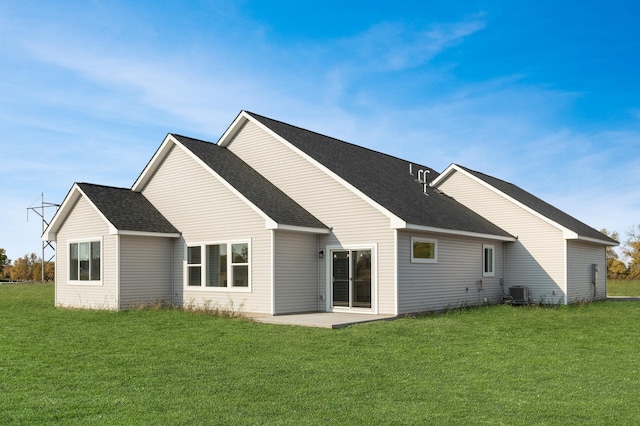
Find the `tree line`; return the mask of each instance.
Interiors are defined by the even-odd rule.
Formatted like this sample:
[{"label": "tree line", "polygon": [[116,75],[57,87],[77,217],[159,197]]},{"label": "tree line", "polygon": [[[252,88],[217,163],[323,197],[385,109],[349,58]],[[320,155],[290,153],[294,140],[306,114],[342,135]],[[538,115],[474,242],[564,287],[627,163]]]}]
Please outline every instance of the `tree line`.
[{"label": "tree line", "polygon": [[7,257],[5,249],[0,248],[0,280],[21,281],[50,281],[54,280],[55,266],[54,262],[49,262],[45,263],[44,272],[44,277],[42,277],[42,266],[43,260],[34,253],[26,254],[22,257],[13,261]]},{"label": "tree line", "polygon": [[640,279],[640,224],[631,228],[626,234],[627,238],[624,242],[620,240],[620,234],[616,231],[609,232],[606,228],[601,230],[602,233],[620,242],[622,255],[626,261],[621,260],[618,252],[611,247],[607,247],[606,259],[607,261],[607,276],[609,279],[628,280],[636,280]]}]

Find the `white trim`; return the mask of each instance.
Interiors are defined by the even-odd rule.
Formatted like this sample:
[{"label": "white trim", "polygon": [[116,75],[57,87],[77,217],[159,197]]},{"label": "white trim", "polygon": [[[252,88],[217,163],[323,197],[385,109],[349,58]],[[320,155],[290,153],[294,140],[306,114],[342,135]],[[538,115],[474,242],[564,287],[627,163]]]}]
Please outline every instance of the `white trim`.
[{"label": "white trim", "polygon": [[[66,284],[73,286],[92,286],[99,287],[104,285],[104,276],[105,270],[104,257],[104,240],[103,236],[95,236],[97,237],[71,238],[66,240],[66,248],[67,258],[65,267],[67,268],[67,277]],[[70,250],[70,244],[88,243],[96,242],[100,242],[100,280],[72,280],[70,277],[70,263],[71,259]],[[91,262],[91,252],[90,254],[89,265]],[[78,257],[79,255],[79,246],[78,248]],[[91,277],[91,270],[89,273]]]},{"label": "white trim", "polygon": [[[177,233],[161,233],[141,231],[119,230],[110,222],[91,200],[82,190],[78,184],[74,183],[71,189],[58,210],[52,219],[49,225],[45,230],[42,236],[42,241],[52,241],[56,239],[58,229],[70,213],[72,208],[82,196],[107,225],[109,229],[109,234],[114,235],[132,235],[141,236],[164,237],[178,238],[181,234]],[[59,226],[58,223],[59,221],[62,221]]]},{"label": "white trim", "polygon": [[[58,258],[56,256],[56,259],[54,263],[54,306],[60,306],[58,305],[59,299],[59,282],[57,278],[58,277],[60,277],[59,272],[60,263]],[[58,248],[57,240],[55,241],[56,247],[56,252]],[[67,258],[67,262],[68,264],[68,260]]]},{"label": "white trim", "polygon": [[446,180],[449,175],[456,171],[478,183],[533,215],[554,227],[563,232],[564,239],[581,239],[607,245],[615,246],[614,244],[601,240],[581,236],[575,232],[542,214],[530,207],[522,203],[483,180],[479,178],[455,164],[452,164],[434,180],[432,184],[435,187],[439,186],[440,182]]},{"label": "white trim", "polygon": [[394,267],[394,295],[395,299],[394,304],[394,315],[399,315],[399,263],[398,259],[399,253],[398,229],[394,229],[394,246],[393,253],[394,259],[393,263]]},{"label": "white trim", "polygon": [[115,235],[141,236],[152,237],[159,237],[176,238],[180,238],[180,233],[162,233],[156,232],[136,231],[122,230],[118,230],[114,228],[116,232],[111,232],[110,228],[110,234]]},{"label": "white trim", "polygon": [[[225,187],[235,195],[261,217],[265,220],[265,229],[285,229],[290,225],[281,225],[271,218],[266,213],[247,198],[232,185],[204,162],[194,153],[186,147],[171,135],[168,135],[168,139],[172,140],[175,145],[179,147],[190,157],[206,171],[214,177]],[[304,232],[325,232],[324,228],[316,230]],[[315,228],[296,227],[294,228],[306,229],[310,230]],[[325,233],[330,233],[327,229]]]},{"label": "white trim", "polygon": [[[190,243],[185,242],[185,251],[183,261],[183,291],[223,292],[252,293],[252,263],[253,259],[252,252],[252,242],[251,238],[245,238],[239,239],[215,241],[196,242]],[[222,287],[209,287],[204,285],[206,278],[206,246],[212,245],[226,245],[227,251],[227,282],[232,284],[233,276],[233,265],[242,266],[246,265],[248,268],[248,284],[246,287],[233,285]],[[188,269],[188,247],[201,247],[201,263],[199,264],[201,269],[201,286],[192,286],[188,285],[189,276]],[[232,263],[232,244],[248,244],[248,263]]]},{"label": "white trim", "polygon": [[326,228],[319,228],[305,227],[293,225],[289,225],[279,224],[274,221],[270,219],[270,222],[265,225],[265,228],[269,230],[281,230],[298,232],[318,234],[330,234],[331,230]]},{"label": "white trim", "polygon": [[159,167],[164,159],[168,154],[176,143],[176,139],[170,134],[167,135],[160,146],[154,154],[132,186],[132,191],[141,192]]},{"label": "white trim", "polygon": [[[495,246],[491,244],[482,244],[482,277],[495,277]],[[485,264],[486,266],[486,260],[485,256],[486,250],[491,250],[491,271],[486,271]]]},{"label": "white trim", "polygon": [[443,234],[464,236],[471,237],[494,240],[499,241],[508,241],[512,242],[518,239],[514,237],[506,237],[489,234],[478,233],[467,231],[454,230],[441,228],[410,224],[407,224],[406,227],[399,229],[404,229],[422,231],[433,233],[438,233]]},{"label": "white trim", "polygon": [[270,311],[271,315],[275,315],[275,297],[276,299],[275,293],[276,289],[275,282],[275,251],[276,243],[275,238],[276,240],[275,230],[272,229],[270,232],[270,265],[271,269],[270,273],[271,299],[271,304]]},{"label": "white trim", "polygon": [[295,146],[250,115],[245,111],[241,111],[232,124],[218,141],[218,145],[222,147],[228,146],[236,135],[249,120],[293,151],[298,154],[353,193],[387,217],[393,222],[403,220],[391,212],[387,209],[370,198],[341,177],[316,160],[305,152]]},{"label": "white trim", "polygon": [[[424,263],[433,264],[438,263],[438,240],[433,238],[429,238],[414,236],[410,236],[410,263]],[[433,244],[433,258],[418,258],[414,257],[414,244],[417,243],[429,243]]]},{"label": "white trim", "polygon": [[615,244],[610,242],[600,240],[588,237],[586,237],[578,235],[575,239],[583,241],[597,243],[602,244],[613,247],[619,246],[619,243]]},{"label": "white trim", "polygon": [[263,211],[248,199],[227,181],[205,163],[194,153],[183,145],[176,139],[172,138],[175,144],[183,150],[190,157],[223,185],[252,209],[261,217],[265,220],[265,229],[271,229],[277,223],[272,219]]},{"label": "white trim", "polygon": [[[325,278],[326,284],[326,312],[333,312],[370,314],[378,314],[378,246],[376,242],[371,244],[343,245],[327,245],[325,249],[326,267],[326,274]],[[371,250],[371,308],[335,307],[332,306],[333,295],[332,276],[331,266],[332,264],[332,251],[356,251],[359,250]]]},{"label": "white trim", "polygon": [[563,262],[563,266],[564,272],[563,270],[564,280],[563,286],[564,298],[564,304],[567,305],[568,303],[568,249],[569,243],[566,239],[564,242]]},{"label": "white trim", "polygon": [[84,197],[91,206],[111,229],[115,229],[111,223],[102,213],[85,193],[81,189],[77,183],[74,183],[71,189],[63,201],[60,207],[43,233],[41,239],[44,241],[52,241],[57,239],[57,232],[59,228],[65,220],[80,197]]},{"label": "white trim", "polygon": [[121,290],[120,269],[120,257],[121,237],[117,234],[115,238],[116,248],[116,257],[115,261],[116,265],[116,297],[115,304],[117,309],[120,309]]},{"label": "white trim", "polygon": [[246,125],[249,120],[254,121],[252,117],[245,111],[241,110],[234,120],[216,143],[222,147],[227,147],[235,137]]}]

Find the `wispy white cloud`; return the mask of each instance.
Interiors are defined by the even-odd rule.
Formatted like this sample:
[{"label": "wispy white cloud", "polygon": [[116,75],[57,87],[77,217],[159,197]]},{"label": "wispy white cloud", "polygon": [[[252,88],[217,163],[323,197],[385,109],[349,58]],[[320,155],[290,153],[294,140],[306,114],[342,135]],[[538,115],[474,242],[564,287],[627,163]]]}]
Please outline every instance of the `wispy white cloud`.
[{"label": "wispy white cloud", "polygon": [[425,29],[414,29],[401,22],[384,22],[373,26],[364,32],[351,38],[339,41],[336,45],[336,49],[343,49],[341,57],[349,57],[351,66],[362,72],[380,72],[397,71],[422,65],[446,49],[461,43],[468,36],[483,29],[486,24],[483,14],[460,22],[447,24],[434,24]]},{"label": "wispy white cloud", "polygon": [[[563,120],[580,94],[529,83],[526,74],[496,75],[485,81],[463,81],[455,77],[455,68],[431,67],[435,59],[491,25],[482,13],[457,22],[410,25],[402,21],[378,23],[351,37],[301,42],[294,46],[280,45],[258,26],[237,19],[232,9],[225,12],[236,25],[236,34],[224,35],[214,26],[204,39],[182,38],[174,27],[154,27],[121,5],[119,10],[102,10],[115,26],[103,25],[98,32],[90,28],[101,20],[96,18],[77,28],[61,13],[53,20],[27,20],[23,27],[0,18],[5,30],[0,29],[0,59],[29,62],[30,78],[17,75],[1,89],[11,90],[10,95],[42,110],[0,109],[4,122],[49,136],[49,159],[37,158],[16,161],[11,172],[42,170],[38,178],[49,188],[56,188],[60,201],[73,181],[80,180],[123,186],[131,184],[167,131],[180,131],[214,141],[240,109],[247,109],[440,169],[454,161],[516,183],[595,226],[604,226],[621,231],[640,208],[637,203],[640,164],[632,160],[640,145],[637,133],[601,127],[588,133]],[[171,48],[158,44],[164,31],[174,31]],[[399,93],[395,102],[390,101],[392,91]],[[620,170],[602,166],[619,163]],[[593,191],[601,194],[596,204],[593,200]],[[417,97],[411,92],[418,87],[421,91]],[[77,164],[92,164],[88,169]]]}]

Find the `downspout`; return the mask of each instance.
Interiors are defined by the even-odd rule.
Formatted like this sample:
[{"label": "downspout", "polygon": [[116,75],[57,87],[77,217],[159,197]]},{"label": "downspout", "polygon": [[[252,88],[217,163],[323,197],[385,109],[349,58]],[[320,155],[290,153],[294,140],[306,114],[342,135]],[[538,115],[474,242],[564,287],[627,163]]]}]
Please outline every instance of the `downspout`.
[{"label": "downspout", "polygon": [[564,263],[563,268],[564,266],[564,305],[568,305],[568,263],[567,265],[568,259],[568,240],[564,239],[565,242],[564,247]]},{"label": "downspout", "polygon": [[[394,293],[395,291],[394,315],[397,316],[399,315],[399,282],[398,261],[398,257],[399,253],[398,248],[398,230],[396,227],[394,230],[394,251],[393,249],[394,260],[393,264],[394,270]],[[378,297],[379,291],[379,285],[376,288],[376,298]],[[377,251],[376,254],[377,257]]]},{"label": "downspout", "polygon": [[[56,255],[56,260],[54,264],[54,303],[57,308],[58,305],[58,269],[59,263]],[[57,235],[56,234],[56,238],[54,241],[56,249],[56,253],[57,253],[58,247],[57,239]],[[68,264],[69,263],[68,254],[67,255],[67,259],[66,263]]]},{"label": "downspout", "polygon": [[176,243],[175,239],[171,239],[170,260],[170,288],[171,294],[170,301],[173,308],[175,305],[175,278],[174,271],[175,255],[174,257],[175,251],[175,243]]},{"label": "downspout", "polygon": [[503,269],[502,278],[500,281],[503,297],[503,302],[506,295],[505,288],[506,281],[507,259],[507,248],[508,250],[507,242],[503,242],[502,245],[502,251],[503,261],[502,259]]},{"label": "downspout", "polygon": [[271,315],[275,315],[275,295],[276,291],[275,278],[275,230],[271,228],[271,246],[270,250],[271,252],[270,256],[271,270],[271,278],[270,276],[271,284]]},{"label": "downspout", "polygon": [[[121,310],[120,303],[120,291],[121,281],[120,272],[121,274],[120,267],[120,259],[121,255],[120,250],[120,241],[121,235],[116,233],[116,264],[116,310]],[[102,271],[103,275],[102,278],[104,281],[104,271]],[[104,237],[102,240],[104,241]],[[103,244],[104,247],[104,243]]]},{"label": "downspout", "polygon": [[[316,258],[317,285],[317,311],[320,312],[321,310],[321,298],[320,275],[320,261],[319,254]],[[316,234],[316,253],[317,255],[320,251],[320,235]]]},{"label": "downspout", "polygon": [[604,271],[603,275],[604,289],[604,299],[608,298],[607,297],[607,287],[608,283],[607,280],[608,276],[607,263],[606,253],[607,255],[606,247],[606,245],[603,250],[604,251],[604,255],[602,260],[604,261],[603,266]]}]

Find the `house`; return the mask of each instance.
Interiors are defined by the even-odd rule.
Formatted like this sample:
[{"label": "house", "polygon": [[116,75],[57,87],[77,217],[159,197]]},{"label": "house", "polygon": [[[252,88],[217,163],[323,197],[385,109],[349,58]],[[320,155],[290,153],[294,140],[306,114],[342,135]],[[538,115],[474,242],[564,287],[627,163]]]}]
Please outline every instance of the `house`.
[{"label": "house", "polygon": [[177,305],[234,307],[245,312],[276,315],[305,312],[338,311],[397,315],[440,310],[448,307],[502,302],[513,286],[527,286],[531,300],[560,304],[606,297],[605,249],[618,243],[512,184],[454,164],[440,174],[433,169],[242,110],[216,144],[169,133],[131,188],[116,188],[76,182],[42,236],[44,240],[56,242],[56,306],[119,309],[160,301]]}]

